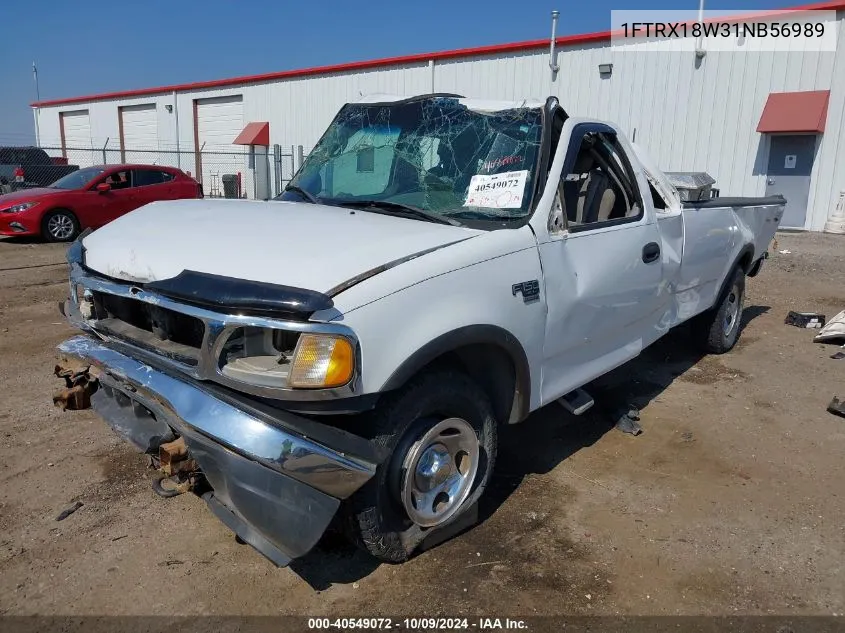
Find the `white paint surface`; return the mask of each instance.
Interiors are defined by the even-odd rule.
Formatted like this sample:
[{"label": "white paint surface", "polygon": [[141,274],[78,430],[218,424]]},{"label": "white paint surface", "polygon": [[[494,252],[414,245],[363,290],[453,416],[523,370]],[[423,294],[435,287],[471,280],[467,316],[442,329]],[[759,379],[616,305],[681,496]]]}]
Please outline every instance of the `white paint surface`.
[{"label": "white paint surface", "polygon": [[119,218],[85,238],[86,266],[114,278],[143,282],[171,278],[187,270],[310,289],[323,292],[367,270],[420,251],[475,236],[481,231],[308,203],[211,200],[185,200],[153,203]]}]

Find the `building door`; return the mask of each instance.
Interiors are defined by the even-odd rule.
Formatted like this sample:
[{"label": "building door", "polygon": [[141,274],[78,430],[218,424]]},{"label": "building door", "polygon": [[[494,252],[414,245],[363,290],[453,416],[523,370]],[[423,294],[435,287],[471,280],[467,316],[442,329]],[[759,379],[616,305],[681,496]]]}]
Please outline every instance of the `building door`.
[{"label": "building door", "polygon": [[[121,107],[118,109],[121,156],[121,163],[159,164],[158,145],[158,121],[156,103]],[[175,167],[175,160],[171,161]]]},{"label": "building door", "polygon": [[805,228],[811,174],[815,151],[816,135],[772,135],[770,139],[770,148],[767,172],[766,196],[781,194],[786,198],[787,203],[780,226],[791,228]]},{"label": "building door", "polygon": [[222,193],[222,179],[224,175],[234,175],[241,172],[244,177],[242,189],[252,194],[252,185],[246,160],[247,156],[243,146],[232,144],[243,128],[243,99],[241,95],[229,96],[195,100],[195,144],[197,168],[194,177],[203,184],[205,194],[213,196]]},{"label": "building door", "polygon": [[[60,132],[63,156],[67,158],[69,164],[81,167],[88,167],[96,164],[92,148],[93,147],[89,114],[88,110],[80,110],[60,113]],[[96,162],[102,162],[101,158]]]}]

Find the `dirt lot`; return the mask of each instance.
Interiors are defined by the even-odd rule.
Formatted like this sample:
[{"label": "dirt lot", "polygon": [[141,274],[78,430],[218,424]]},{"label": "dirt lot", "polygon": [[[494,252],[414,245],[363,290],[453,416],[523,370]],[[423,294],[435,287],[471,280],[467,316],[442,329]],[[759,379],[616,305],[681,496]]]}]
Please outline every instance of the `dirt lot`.
[{"label": "dirt lot", "polygon": [[[63,413],[52,406],[54,346],[71,333],[57,312],[56,302],[67,295],[63,247],[0,239],[0,442],[0,614],[259,614],[360,615],[711,614],[828,614],[845,612],[845,421],[824,411],[833,394],[845,396],[845,360],[830,360],[835,348],[811,343],[813,333],[782,324],[788,309],[819,310],[831,316],[845,307],[845,237],[783,234],[776,239],[786,255],[775,253],[759,277],[750,280],[742,341],[731,355],[703,358],[689,351],[683,332],[676,333],[601,383],[593,393],[605,408],[629,402],[642,406],[643,435],[635,438],[612,429],[600,407],[583,418],[571,418],[554,405],[504,433],[498,470],[478,527],[402,566],[377,565],[333,536],[291,569],[277,569],[247,546],[239,545],[198,498],[188,495],[164,501],[153,494],[143,458],[121,443],[91,411]],[[85,505],[61,523],[55,516],[78,499]]]}]

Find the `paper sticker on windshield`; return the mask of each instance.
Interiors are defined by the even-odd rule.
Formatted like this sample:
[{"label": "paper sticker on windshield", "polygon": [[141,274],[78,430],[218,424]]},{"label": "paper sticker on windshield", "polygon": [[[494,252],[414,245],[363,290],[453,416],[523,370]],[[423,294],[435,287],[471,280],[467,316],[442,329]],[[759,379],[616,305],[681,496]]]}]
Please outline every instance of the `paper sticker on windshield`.
[{"label": "paper sticker on windshield", "polygon": [[469,206],[489,208],[521,208],[528,174],[528,170],[516,171],[491,175],[478,174],[473,176],[470,182],[468,194],[464,206]]}]

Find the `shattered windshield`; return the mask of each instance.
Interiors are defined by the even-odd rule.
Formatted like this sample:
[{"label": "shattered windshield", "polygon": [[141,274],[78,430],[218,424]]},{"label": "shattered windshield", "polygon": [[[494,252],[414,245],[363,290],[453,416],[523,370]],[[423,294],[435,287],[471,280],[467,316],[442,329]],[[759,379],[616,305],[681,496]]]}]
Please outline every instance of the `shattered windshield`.
[{"label": "shattered windshield", "polygon": [[402,214],[403,210],[412,211],[421,219],[441,220],[451,222],[461,219],[503,220],[522,218],[528,214],[541,141],[542,118],[540,109],[522,108],[492,112],[471,110],[456,98],[432,97],[423,99],[384,104],[349,104],[342,109],[280,198],[287,200],[307,200],[324,204],[378,208],[379,212]]}]

